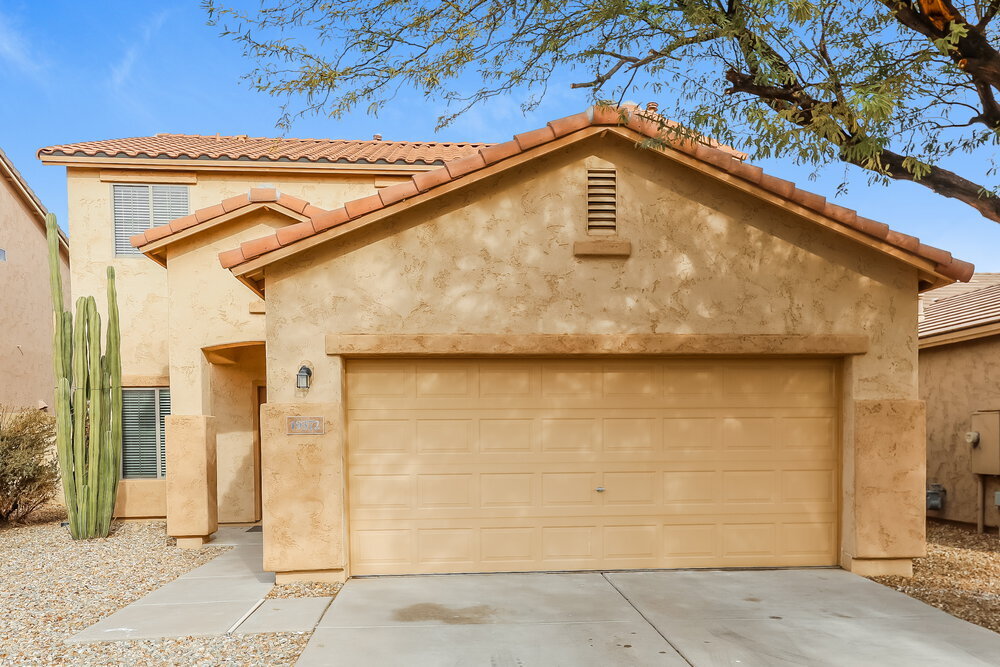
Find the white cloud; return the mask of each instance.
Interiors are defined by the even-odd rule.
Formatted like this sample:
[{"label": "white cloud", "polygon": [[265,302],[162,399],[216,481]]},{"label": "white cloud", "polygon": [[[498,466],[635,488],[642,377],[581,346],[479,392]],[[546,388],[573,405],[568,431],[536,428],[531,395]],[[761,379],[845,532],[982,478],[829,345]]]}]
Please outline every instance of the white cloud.
[{"label": "white cloud", "polygon": [[121,92],[130,79],[135,66],[141,54],[149,44],[163,25],[168,15],[168,11],[161,11],[150,19],[141,32],[140,37],[129,45],[118,62],[112,64],[110,73],[109,84],[115,92]]},{"label": "white cloud", "polygon": [[137,66],[141,64],[141,59],[165,22],[169,12],[164,10],[149,18],[142,27],[138,37],[126,46],[120,58],[110,65],[110,71],[106,84],[117,107],[124,109],[134,116],[140,116],[150,123],[155,120],[155,115],[138,90],[142,83],[137,83],[134,76]]},{"label": "white cloud", "polygon": [[46,62],[32,46],[26,36],[18,30],[11,18],[0,12],[0,60],[22,75],[33,79],[39,82],[44,82],[44,72],[46,68]]}]

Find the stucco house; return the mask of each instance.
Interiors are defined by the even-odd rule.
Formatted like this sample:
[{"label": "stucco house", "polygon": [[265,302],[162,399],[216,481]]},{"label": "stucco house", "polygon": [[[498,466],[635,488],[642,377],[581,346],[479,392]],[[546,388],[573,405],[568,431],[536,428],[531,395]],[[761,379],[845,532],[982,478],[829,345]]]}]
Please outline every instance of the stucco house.
[{"label": "stucco house", "polygon": [[[54,403],[54,376],[52,356],[52,312],[45,219],[47,210],[5,153],[0,149],[0,330],[0,404],[14,409],[49,409]],[[60,232],[60,262],[64,284],[69,282],[69,251],[67,238]]]},{"label": "stucco house", "polygon": [[[968,283],[958,283],[924,293],[919,331],[919,371],[920,393],[927,406],[927,480],[933,495],[940,495],[941,509],[927,509],[930,516],[986,526],[1000,526],[1000,510],[996,495],[1000,489],[1000,432],[989,428],[990,422],[1000,419],[1000,343],[1000,273],[976,273]],[[970,442],[966,435],[971,432],[980,433],[980,437]]]},{"label": "stucco house", "polygon": [[917,390],[918,293],[971,277],[973,266],[748,165],[737,151],[707,142],[671,141],[659,149],[637,146],[661,131],[652,111],[591,108],[494,146],[162,136],[55,146],[39,151],[43,161],[68,167],[75,289],[87,290],[96,269],[113,260],[122,278],[125,383],[169,392],[169,411],[145,408],[164,425],[154,430],[166,471],[159,479],[122,480],[121,514],[167,517],[168,532],[188,547],[205,543],[221,522],[263,519],[265,568],[285,580],[342,580],[350,575],[633,568],[840,565],[858,573],[911,573],[911,558],[924,554],[925,412]]}]

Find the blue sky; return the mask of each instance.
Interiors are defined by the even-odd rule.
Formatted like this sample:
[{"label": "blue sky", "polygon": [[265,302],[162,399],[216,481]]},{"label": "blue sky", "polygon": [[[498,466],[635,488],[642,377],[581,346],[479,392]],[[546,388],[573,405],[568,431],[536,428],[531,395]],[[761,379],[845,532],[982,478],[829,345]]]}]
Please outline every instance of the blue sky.
[{"label": "blue sky", "polygon": [[[0,145],[52,212],[66,220],[65,174],[62,168],[41,166],[34,155],[39,148],[51,144],[152,134],[163,132],[275,136],[280,102],[251,90],[239,77],[250,68],[237,47],[208,25],[198,0],[166,3],[103,0],[97,3],[68,0],[5,0],[0,6],[0,85],[5,103],[0,105]],[[817,180],[809,182],[810,170],[779,159],[757,162],[772,174],[795,181],[804,187],[975,263],[978,271],[1000,271],[1000,225],[986,220],[963,204],[934,195],[920,186],[898,182],[888,187],[868,186],[862,171],[850,167],[850,189],[846,196],[833,197],[845,169],[838,165],[826,169]],[[568,90],[569,76],[554,81],[541,107],[525,117],[516,99],[495,100],[472,111],[441,132],[434,133],[435,120],[443,109],[416,96],[402,96],[376,119],[359,114],[337,121],[314,117],[298,120],[289,133],[293,136],[366,139],[379,132],[386,140],[503,141],[515,133],[541,126],[548,120],[577,112],[587,105],[585,92]],[[627,97],[645,103],[642,92]],[[982,173],[980,165],[971,164],[970,173]]]}]

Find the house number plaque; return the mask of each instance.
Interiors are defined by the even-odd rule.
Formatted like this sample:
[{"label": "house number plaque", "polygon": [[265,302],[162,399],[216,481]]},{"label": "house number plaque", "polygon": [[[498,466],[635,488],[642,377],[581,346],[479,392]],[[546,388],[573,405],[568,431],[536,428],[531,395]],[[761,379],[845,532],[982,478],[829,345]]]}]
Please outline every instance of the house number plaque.
[{"label": "house number plaque", "polygon": [[325,433],[325,425],[323,417],[304,416],[288,416],[286,419],[286,435],[319,435]]}]

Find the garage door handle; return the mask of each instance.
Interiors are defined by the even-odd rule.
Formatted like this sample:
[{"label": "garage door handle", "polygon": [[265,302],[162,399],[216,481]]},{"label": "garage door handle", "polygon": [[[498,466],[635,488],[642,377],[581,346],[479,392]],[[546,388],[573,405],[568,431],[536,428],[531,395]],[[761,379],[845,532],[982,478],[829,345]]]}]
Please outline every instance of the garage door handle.
[{"label": "garage door handle", "polygon": [[600,487],[596,487],[595,491],[602,493],[606,490],[605,489],[603,486],[598,486]]}]

